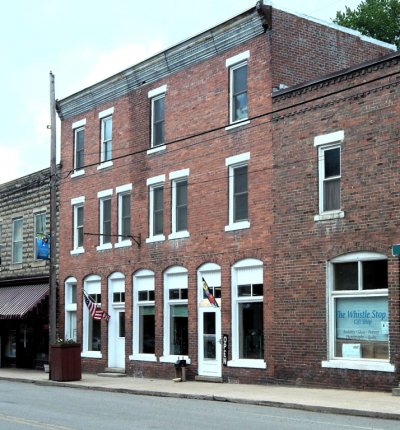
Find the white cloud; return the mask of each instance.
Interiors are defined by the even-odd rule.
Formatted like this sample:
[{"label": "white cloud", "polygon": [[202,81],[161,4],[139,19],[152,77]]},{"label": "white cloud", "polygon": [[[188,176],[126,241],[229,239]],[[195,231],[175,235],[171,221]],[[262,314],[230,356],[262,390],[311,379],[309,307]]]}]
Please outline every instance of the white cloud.
[{"label": "white cloud", "polygon": [[5,183],[21,176],[20,168],[24,165],[21,158],[21,152],[19,147],[7,148],[3,146],[0,146],[0,150],[1,158],[4,161],[0,170],[0,183]]}]

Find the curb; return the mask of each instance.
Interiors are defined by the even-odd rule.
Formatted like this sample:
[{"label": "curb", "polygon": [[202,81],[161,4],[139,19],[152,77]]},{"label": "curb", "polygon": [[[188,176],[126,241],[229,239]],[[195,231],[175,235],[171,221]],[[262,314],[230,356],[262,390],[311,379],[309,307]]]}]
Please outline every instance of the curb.
[{"label": "curb", "polygon": [[391,420],[400,420],[400,414],[374,411],[365,411],[361,410],[322,406],[308,405],[293,403],[280,402],[269,400],[255,400],[239,398],[210,395],[186,394],[170,392],[139,390],[124,388],[117,388],[101,387],[86,385],[77,385],[66,382],[58,382],[54,381],[23,379],[7,377],[0,377],[0,380],[11,382],[15,382],[32,384],[40,386],[49,386],[106,392],[111,392],[125,394],[138,395],[154,397],[180,398],[185,399],[224,402],[270,407],[286,409],[292,409],[312,412],[336,414],[362,417],[377,418]]}]

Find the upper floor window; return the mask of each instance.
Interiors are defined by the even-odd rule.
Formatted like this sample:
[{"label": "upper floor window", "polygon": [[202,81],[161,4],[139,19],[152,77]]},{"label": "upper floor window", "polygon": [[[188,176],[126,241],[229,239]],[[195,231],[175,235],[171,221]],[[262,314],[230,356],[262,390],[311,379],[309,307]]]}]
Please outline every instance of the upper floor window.
[{"label": "upper floor window", "polygon": [[23,259],[23,220],[24,219],[21,218],[13,220],[13,228],[12,235],[13,233],[12,254],[12,264],[22,263]]},{"label": "upper floor window", "polygon": [[230,157],[226,159],[226,164],[229,168],[229,225],[225,227],[225,231],[241,229],[250,227],[250,223],[248,220],[248,161],[250,158],[250,153],[245,153],[236,156]]},{"label": "upper floor window", "polygon": [[77,286],[77,282],[75,278],[68,278],[65,284],[65,338],[70,339],[77,340]]},{"label": "upper floor window", "polygon": [[100,217],[99,215],[100,223],[100,246],[97,247],[97,250],[112,248],[111,241],[111,196],[114,190],[110,189],[98,193],[98,197],[100,200]]},{"label": "upper floor window", "polygon": [[71,177],[78,176],[84,174],[84,150],[85,132],[86,118],[81,120],[77,121],[72,124],[72,128],[74,133],[74,170],[75,170]]},{"label": "upper floor window", "polygon": [[172,239],[187,237],[189,236],[188,229],[188,181],[189,169],[185,169],[179,171],[171,172],[168,179],[172,180],[172,233],[167,238]]},{"label": "upper floor window", "polygon": [[121,186],[117,187],[116,190],[118,197],[118,243],[115,244],[115,247],[121,247],[128,246],[132,244],[130,237],[131,237],[131,196],[132,184],[128,184]]},{"label": "upper floor window", "polygon": [[341,143],[344,137],[343,131],[337,132],[319,136],[314,139],[314,146],[318,147],[319,183],[319,215],[315,217],[315,220],[319,220],[335,218],[340,218],[345,215],[341,210]]},{"label": "upper floor window", "polygon": [[165,94],[167,87],[165,84],[164,86],[157,88],[153,90],[149,91],[148,96],[151,100],[151,147],[158,147],[164,144],[165,107]]},{"label": "upper floor window", "polygon": [[112,156],[112,151],[111,153],[112,145],[112,118],[110,115],[110,117],[102,119],[102,123],[101,144],[101,161],[104,162],[110,160],[111,160]]},{"label": "upper floor window", "polygon": [[146,242],[165,240],[165,236],[163,234],[163,216],[164,214],[163,209],[164,187],[165,175],[160,175],[160,176],[148,179],[146,184],[150,187],[149,190],[149,201],[150,205],[149,210],[149,237]]},{"label": "upper floor window", "polygon": [[73,211],[73,249],[70,254],[83,253],[85,249],[83,248],[84,242],[84,230],[83,232],[84,224],[84,208],[83,204],[86,198],[82,196],[77,198],[71,199],[71,203]]},{"label": "upper floor window", "polygon": [[2,223],[0,223],[0,264],[1,266],[2,250]]},{"label": "upper floor window", "polygon": [[46,234],[46,214],[44,213],[39,213],[41,214],[36,214],[34,217],[34,259],[37,259],[37,234],[42,234],[42,235]]},{"label": "upper floor window", "polygon": [[229,67],[230,79],[230,124],[248,119],[247,84],[247,60],[250,54],[248,50],[244,52],[226,60],[226,66]]}]

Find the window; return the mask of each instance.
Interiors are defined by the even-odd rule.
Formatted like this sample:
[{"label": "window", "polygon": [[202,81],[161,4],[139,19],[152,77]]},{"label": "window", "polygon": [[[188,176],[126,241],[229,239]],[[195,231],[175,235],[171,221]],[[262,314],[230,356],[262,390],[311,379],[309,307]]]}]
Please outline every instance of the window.
[{"label": "window", "polygon": [[232,267],[232,360],[227,364],[230,366],[244,367],[267,368],[264,359],[263,304],[263,265],[261,261],[253,259],[246,259],[235,263]]},{"label": "window", "polygon": [[111,240],[111,196],[114,190],[111,189],[102,191],[97,194],[99,199],[100,208],[100,214],[99,218],[100,222],[99,235],[99,246],[95,249],[100,250],[109,249],[112,247]]},{"label": "window", "polygon": [[77,198],[71,199],[71,204],[73,208],[73,249],[71,252],[71,254],[83,253],[84,251],[83,244],[84,246],[84,233],[83,229],[84,221],[84,209],[83,204],[86,198],[82,196]]},{"label": "window", "polygon": [[189,351],[188,338],[188,277],[186,268],[178,266],[168,268],[164,275],[164,350],[163,357],[159,360],[164,362],[176,361],[177,356],[187,356]]},{"label": "window", "polygon": [[70,339],[77,340],[77,286],[75,278],[68,278],[65,284],[65,338]]},{"label": "window", "polygon": [[82,128],[76,129],[75,132],[75,170],[78,170],[83,169],[84,165],[84,140],[85,130],[83,126]]},{"label": "window", "polygon": [[133,355],[129,358],[148,361],[156,361],[155,352],[155,303],[154,280],[154,272],[144,269],[137,272],[133,277],[134,297],[133,346]]},{"label": "window", "polygon": [[172,180],[172,233],[167,237],[170,239],[189,237],[187,225],[188,221],[188,211],[187,207],[188,199],[187,195],[188,187],[188,181],[189,169],[185,169],[179,171],[171,172],[168,179]]},{"label": "window", "polygon": [[316,221],[320,220],[345,217],[341,209],[341,191],[340,187],[341,179],[341,143],[344,137],[343,130],[330,134],[319,136],[314,139],[314,146],[318,146],[319,182],[319,215],[315,217]]},{"label": "window", "polygon": [[151,100],[151,148],[160,147],[164,144],[164,139],[165,109],[165,93],[168,86],[165,85],[156,89],[149,91],[148,96]]},{"label": "window", "polygon": [[225,227],[225,231],[228,231],[242,229],[250,227],[250,223],[248,220],[248,167],[247,163],[250,158],[250,153],[245,153],[236,156],[230,157],[226,159],[226,164],[229,168],[229,225]]},{"label": "window", "polygon": [[[92,316],[91,316],[85,303],[83,305],[83,347],[82,356],[85,357],[101,358],[101,320],[94,320]],[[84,289],[92,300],[94,302],[101,307],[101,278],[96,275],[91,275],[84,280]]]},{"label": "window", "polygon": [[326,367],[339,367],[365,369],[369,365],[373,367],[369,370],[374,370],[374,362],[389,362],[388,268],[388,262],[385,255],[369,252],[362,253],[352,253],[335,258],[328,263],[328,283],[330,327],[330,337],[329,350],[330,362],[324,363]]},{"label": "window", "polygon": [[112,156],[111,149],[112,151],[112,116],[102,119],[101,128],[102,129],[101,134],[101,161],[103,162],[111,160]]},{"label": "window", "polygon": [[145,240],[147,243],[155,241],[160,241],[165,240],[165,236],[163,234],[163,208],[164,188],[163,183],[165,180],[165,175],[160,175],[160,176],[148,179],[147,181],[147,185],[150,186],[149,191],[149,201],[150,205],[149,212],[149,238]]},{"label": "window", "polygon": [[248,118],[247,87],[247,60],[250,55],[249,50],[226,60],[226,67],[229,67],[230,78],[230,122],[231,124],[244,121]]},{"label": "window", "polygon": [[132,243],[130,238],[131,234],[131,196],[132,184],[128,184],[115,188],[118,196],[118,243],[114,244],[117,249],[119,247],[130,246]]},{"label": "window", "polygon": [[34,258],[36,261],[37,257],[37,234],[46,234],[46,216],[45,212],[40,214],[36,214],[34,217]]},{"label": "window", "polygon": [[2,259],[2,223],[0,223],[0,267],[2,263],[1,257]]},{"label": "window", "polygon": [[23,220],[24,219],[21,218],[13,220],[13,232],[12,255],[12,263],[15,264],[22,263],[23,259]]}]

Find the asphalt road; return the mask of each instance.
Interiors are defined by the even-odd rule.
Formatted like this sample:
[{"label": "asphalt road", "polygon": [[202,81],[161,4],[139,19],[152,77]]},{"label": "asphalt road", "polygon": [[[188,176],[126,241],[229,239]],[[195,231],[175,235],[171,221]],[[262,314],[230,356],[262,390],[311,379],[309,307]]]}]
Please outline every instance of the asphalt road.
[{"label": "asphalt road", "polygon": [[0,381],[0,430],[11,430],[43,429],[52,430],[98,430],[109,429],[113,430],[140,429],[187,430],[191,429],[212,430],[266,429],[271,430],[346,430],[352,429],[399,430],[399,422],[377,419],[308,412],[259,406],[184,399],[153,397],[66,388],[50,387],[11,382]]}]

